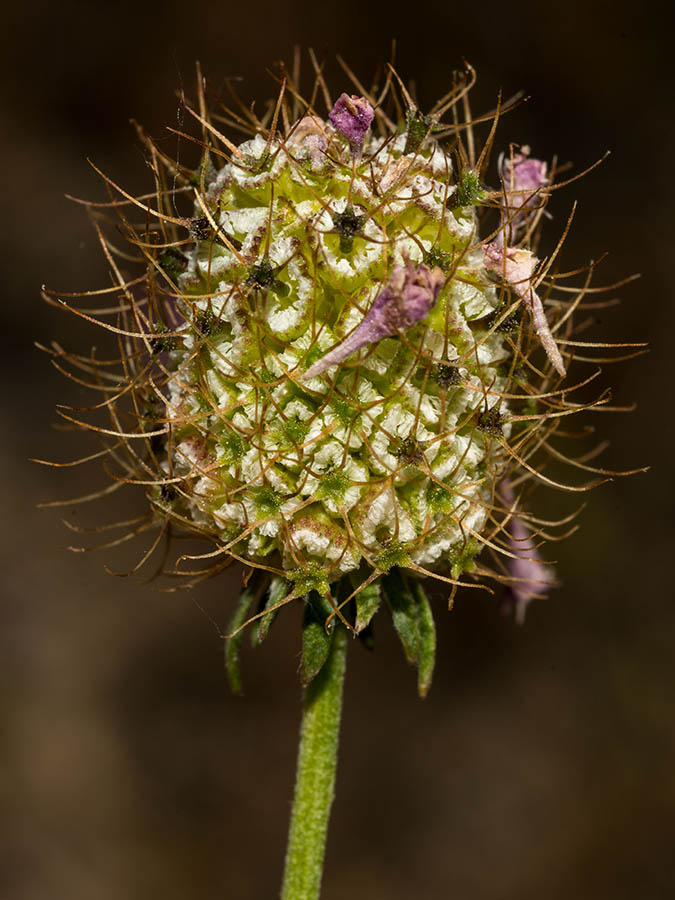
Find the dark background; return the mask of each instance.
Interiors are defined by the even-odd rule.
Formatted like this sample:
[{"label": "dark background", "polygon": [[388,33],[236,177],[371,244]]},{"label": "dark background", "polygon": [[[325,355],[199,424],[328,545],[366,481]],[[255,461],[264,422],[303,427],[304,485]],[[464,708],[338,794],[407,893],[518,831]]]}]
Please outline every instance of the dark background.
[{"label": "dark background", "polygon": [[[346,57],[365,80],[397,37],[400,74],[415,78],[423,105],[444,92],[464,56],[479,70],[475,109],[489,109],[501,85],[507,95],[523,87],[533,98],[505,121],[497,143],[529,142],[537,155],[587,166],[609,148],[614,153],[600,168],[556,197],[549,241],[559,233],[574,198],[581,204],[563,257],[569,269],[610,250],[597,279],[606,284],[639,270],[644,277],[619,291],[624,305],[601,316],[605,340],[650,340],[651,354],[607,372],[617,403],[639,403],[636,412],[596,416],[599,434],[613,442],[605,461],[617,468],[651,464],[651,472],[602,486],[589,497],[580,533],[553,549],[564,587],[531,607],[523,629],[501,616],[495,599],[465,593],[449,615],[438,598],[439,660],[431,696],[423,703],[388,626],[379,628],[374,655],[354,645],[350,657],[337,798],[329,839],[324,898],[458,898],[466,900],[669,897],[673,895],[675,809],[674,743],[672,384],[673,135],[671,34],[654,6],[623,2],[464,4],[442,2],[380,6],[348,0],[332,3],[77,3],[13,5],[3,19],[2,86],[3,189],[2,460],[2,753],[0,784],[8,815],[0,848],[6,900],[130,900],[196,897],[253,900],[276,897],[282,866],[299,712],[297,611],[287,611],[263,648],[245,659],[247,697],[234,700],[225,689],[221,641],[197,602],[222,626],[232,606],[235,582],[226,576],[186,594],[161,594],[137,582],[108,577],[102,565],[122,566],[129,553],[74,556],[64,550],[73,539],[59,521],[73,511],[36,510],[35,504],[97,489],[98,468],[51,470],[28,463],[30,455],[65,460],[86,452],[84,436],[50,429],[55,403],[85,400],[76,385],[63,380],[31,343],[55,339],[80,352],[102,339],[91,327],[40,303],[40,284],[73,291],[106,285],[107,270],[83,211],[63,198],[65,192],[97,200],[106,196],[86,157],[134,192],[146,190],[151,180],[128,118],[133,115],[160,139],[177,119],[176,87],[191,88],[196,58],[216,89],[226,76],[242,76],[241,94],[262,102],[275,88],[265,69],[299,44]],[[136,508],[132,497],[81,510],[78,522],[99,523]],[[543,490],[538,499],[544,513],[573,508],[574,500]],[[328,64],[334,92],[348,88],[335,63]]]}]

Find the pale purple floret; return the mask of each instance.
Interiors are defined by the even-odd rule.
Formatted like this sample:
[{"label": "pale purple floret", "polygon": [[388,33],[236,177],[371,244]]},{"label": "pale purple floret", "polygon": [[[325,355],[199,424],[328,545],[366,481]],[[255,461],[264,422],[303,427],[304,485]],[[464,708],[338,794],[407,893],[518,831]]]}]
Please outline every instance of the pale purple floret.
[{"label": "pale purple floret", "polygon": [[295,124],[288,139],[288,144],[293,150],[297,149],[311,161],[313,168],[321,168],[325,162],[325,156],[328,144],[325,122],[313,115],[306,115]]},{"label": "pale purple floret", "polygon": [[366,135],[373,121],[374,113],[372,106],[366,99],[358,96],[342,93],[331,110],[328,117],[330,122],[339,134],[348,140],[353,157],[359,157],[362,151]]},{"label": "pale purple floret", "polygon": [[483,245],[484,263],[487,269],[503,278],[520,298],[531,313],[536,331],[549,359],[556,370],[561,376],[565,376],[565,367],[559,350],[550,330],[541,300],[532,286],[532,277],[538,260],[528,249],[506,248],[496,241]]},{"label": "pale purple floret", "polygon": [[[550,183],[547,174],[547,162],[529,157],[530,149],[525,145],[520,152],[508,157],[500,156],[499,169],[508,200],[504,205],[509,218],[512,242],[517,242],[519,232],[526,223],[526,213],[539,202],[538,193]],[[499,234],[496,240],[502,246],[504,242],[503,233]]]},{"label": "pale purple floret", "polygon": [[371,308],[363,320],[346,339],[308,369],[301,377],[307,380],[319,375],[330,367],[339,363],[360,349],[382,339],[404,331],[425,318],[435,303],[445,279],[443,272],[437,267],[430,269],[424,264],[415,266],[408,260],[405,265],[395,266],[387,283],[377,296]]},{"label": "pale purple floret", "polygon": [[[501,159],[500,164],[501,173],[507,190],[511,191],[526,192],[532,195],[548,184],[549,180],[547,176],[547,162],[529,157],[530,151],[529,147],[525,146],[522,151]],[[531,205],[535,198],[524,196],[522,202],[526,202]]]},{"label": "pale purple floret", "polygon": [[508,549],[516,556],[507,558],[511,581],[508,586],[512,598],[515,603],[515,617],[518,624],[523,624],[527,607],[532,599],[544,595],[556,582],[554,573],[551,567],[544,564],[527,527],[519,516],[515,514],[516,502],[512,486],[508,480],[504,479],[500,483],[498,489],[506,507],[512,513],[505,527],[508,538]]}]

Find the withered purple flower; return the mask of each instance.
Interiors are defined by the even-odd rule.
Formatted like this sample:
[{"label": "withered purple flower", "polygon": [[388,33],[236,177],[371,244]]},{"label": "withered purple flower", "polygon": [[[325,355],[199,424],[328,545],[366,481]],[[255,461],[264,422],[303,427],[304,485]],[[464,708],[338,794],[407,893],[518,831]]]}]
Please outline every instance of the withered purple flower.
[{"label": "withered purple flower", "polygon": [[512,486],[508,479],[504,479],[499,486],[499,492],[510,513],[510,517],[506,525],[506,530],[508,537],[508,549],[516,556],[507,558],[510,576],[509,591],[515,603],[515,619],[518,624],[523,624],[527,607],[532,600],[545,594],[557,582],[552,568],[544,563],[538,551],[528,528],[516,513],[516,500]]},{"label": "withered purple flower", "polygon": [[[510,224],[512,242],[517,243],[518,234],[525,224],[527,211],[537,205],[539,192],[549,184],[547,162],[529,157],[530,151],[529,146],[522,146],[521,151],[510,156],[500,155],[499,162],[499,170],[507,197],[507,201],[504,205],[507,213],[510,217]],[[495,241],[500,245],[504,244],[504,235],[502,231]]]},{"label": "withered purple flower", "polygon": [[[519,152],[510,156],[501,155],[499,160],[500,170],[507,191],[514,192],[525,192],[529,194],[535,194],[549,183],[547,172],[547,162],[530,157],[530,146],[523,146]],[[532,204],[535,198],[523,196],[522,203]]]},{"label": "withered purple flower", "polygon": [[423,264],[414,266],[408,259],[405,265],[396,265],[387,283],[377,296],[370,310],[363,320],[345,340],[307,370],[302,377],[306,380],[317,376],[332,366],[341,362],[363,347],[405,330],[425,318],[435,303],[446,277],[438,266],[431,269]]},{"label": "withered purple flower", "polygon": [[484,261],[487,269],[503,278],[521,299],[532,315],[536,333],[539,337],[549,359],[556,370],[561,376],[565,376],[565,367],[559,350],[550,330],[541,300],[532,285],[532,276],[539,260],[530,250],[503,246],[497,240],[483,246]]},{"label": "withered purple flower", "polygon": [[353,95],[342,93],[331,110],[328,117],[330,122],[339,134],[348,140],[353,157],[359,157],[363,148],[366,135],[374,118],[373,108],[365,98]]}]

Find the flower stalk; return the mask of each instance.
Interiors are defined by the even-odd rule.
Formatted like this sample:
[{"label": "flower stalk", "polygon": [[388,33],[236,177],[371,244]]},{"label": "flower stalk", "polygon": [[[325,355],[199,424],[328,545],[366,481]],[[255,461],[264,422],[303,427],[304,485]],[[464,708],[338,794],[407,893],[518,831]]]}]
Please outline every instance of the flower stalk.
[{"label": "flower stalk", "polygon": [[305,689],[295,788],[286,857],[281,900],[317,900],[321,887],[328,823],[335,792],[335,783],[348,634],[344,627],[336,626],[328,658],[320,672]]}]

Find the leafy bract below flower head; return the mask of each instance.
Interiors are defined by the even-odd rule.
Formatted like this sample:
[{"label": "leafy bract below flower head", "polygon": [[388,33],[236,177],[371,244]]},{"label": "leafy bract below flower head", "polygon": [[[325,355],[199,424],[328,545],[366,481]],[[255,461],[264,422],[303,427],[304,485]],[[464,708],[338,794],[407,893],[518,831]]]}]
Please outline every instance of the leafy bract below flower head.
[{"label": "leafy bract below flower head", "polygon": [[[113,324],[100,320],[120,339],[120,369],[55,350],[62,362],[69,359],[102,394],[110,423],[86,425],[108,439],[117,484],[143,484],[161,534],[177,526],[213,540],[216,549],[198,558],[195,580],[238,559],[255,573],[234,620],[227,657],[236,662],[237,630],[252,617],[259,619],[257,635],[263,637],[278,606],[295,597],[307,597],[309,623],[324,613],[364,635],[384,593],[409,659],[419,665],[421,692],[429,686],[433,623],[418,577],[429,574],[453,587],[488,575],[520,587],[522,598],[545,590],[552,579],[531,576],[539,529],[532,519],[525,525],[498,485],[549,481],[538,455],[565,460],[554,444],[561,421],[583,405],[568,399],[576,384],[560,386],[571,349],[572,309],[582,304],[583,290],[555,295],[558,279],[543,265],[536,294],[532,281],[537,260],[527,244],[556,174],[523,150],[498,166],[499,190],[484,189],[490,140],[476,160],[470,122],[458,121],[473,72],[457,77],[454,89],[429,112],[418,111],[404,88],[391,107],[406,110],[400,123],[386,112],[397,82],[393,75],[367,96],[342,93],[334,104],[320,70],[316,73],[325,111],[300,98],[299,86],[285,73],[278,101],[262,121],[242,106],[213,121],[207,117],[201,78],[198,110],[185,106],[202,127],[200,165],[193,172],[167,158],[142,132],[156,181],[152,201],[132,198],[106,178],[131,247],[121,255],[101,236],[121,298]],[[310,678],[322,656],[321,639],[314,634],[305,671]],[[222,122],[252,132],[238,144],[221,134]]]}]

